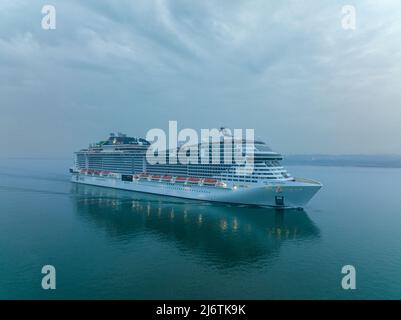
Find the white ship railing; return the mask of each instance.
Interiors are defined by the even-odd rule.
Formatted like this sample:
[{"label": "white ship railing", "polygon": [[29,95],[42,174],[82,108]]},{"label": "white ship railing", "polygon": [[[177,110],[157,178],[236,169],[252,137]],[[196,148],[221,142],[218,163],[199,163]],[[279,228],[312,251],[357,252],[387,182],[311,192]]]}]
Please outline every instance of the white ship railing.
[{"label": "white ship railing", "polygon": [[302,178],[295,178],[297,177],[293,178],[296,179],[294,180],[298,182],[309,183],[318,185],[322,185],[319,181],[310,179]]}]

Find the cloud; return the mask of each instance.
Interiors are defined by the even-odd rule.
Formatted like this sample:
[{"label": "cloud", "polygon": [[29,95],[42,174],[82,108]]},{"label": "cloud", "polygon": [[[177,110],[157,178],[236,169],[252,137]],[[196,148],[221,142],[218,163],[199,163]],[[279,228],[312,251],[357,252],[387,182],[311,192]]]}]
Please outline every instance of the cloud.
[{"label": "cloud", "polygon": [[[401,14],[394,1],[353,1],[357,11],[357,30],[347,31],[341,28],[341,5],[319,1],[184,1],[150,0],[128,1],[51,1],[57,11],[57,30],[45,31],[40,28],[42,1],[4,1],[0,2],[0,88],[1,102],[0,135],[14,137],[0,142],[0,148],[10,155],[21,152],[18,146],[23,142],[28,153],[67,154],[91,141],[99,140],[110,131],[124,131],[130,134],[143,135],[152,127],[167,127],[168,120],[178,120],[182,127],[206,128],[220,126],[256,128],[256,134],[273,143],[274,147],[285,153],[316,152],[341,153],[401,153],[401,147],[396,137],[400,135],[401,65],[401,45],[398,39],[401,32]],[[62,136],[64,144],[57,143]]]}]

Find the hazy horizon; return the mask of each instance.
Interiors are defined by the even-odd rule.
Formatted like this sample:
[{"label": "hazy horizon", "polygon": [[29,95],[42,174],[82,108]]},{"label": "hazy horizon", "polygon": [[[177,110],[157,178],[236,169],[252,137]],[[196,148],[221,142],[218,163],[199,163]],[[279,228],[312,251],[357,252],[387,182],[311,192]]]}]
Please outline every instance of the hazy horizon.
[{"label": "hazy horizon", "polygon": [[53,0],[49,3],[56,8],[57,26],[55,30],[44,30],[41,26],[43,0],[2,0],[0,4],[0,93],[1,97],[0,108],[0,157],[43,156],[67,156],[91,143],[105,139],[110,132],[121,132],[135,136],[144,136],[150,128],[168,129],[168,120],[177,120],[180,128],[217,128],[223,125],[229,128],[254,128],[256,136],[261,138],[276,151],[286,155],[314,155],[318,154],[341,155],[401,155],[401,47],[401,5],[394,1],[357,0],[350,3],[356,10],[356,30],[344,30],[341,24],[343,3],[336,4],[317,1],[220,1],[198,2],[157,0],[149,1],[67,1]]}]

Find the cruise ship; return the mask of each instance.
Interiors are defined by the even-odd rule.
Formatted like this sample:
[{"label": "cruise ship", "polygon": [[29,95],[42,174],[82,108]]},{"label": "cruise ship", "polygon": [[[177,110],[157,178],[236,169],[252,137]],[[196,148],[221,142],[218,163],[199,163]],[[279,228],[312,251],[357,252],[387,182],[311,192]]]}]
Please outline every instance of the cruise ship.
[{"label": "cruise ship", "polygon": [[[121,189],[167,196],[213,202],[283,208],[303,208],[322,186],[320,182],[308,179],[294,177],[281,165],[282,157],[279,153],[273,151],[262,141],[253,141],[251,145],[253,149],[252,170],[242,170],[247,164],[234,162],[226,164],[223,160],[227,148],[222,139],[216,143],[220,145],[219,154],[221,161],[211,161],[206,163],[200,159],[200,152],[197,156],[199,161],[190,161],[186,164],[178,163],[169,163],[168,158],[172,151],[166,150],[166,163],[151,164],[147,157],[147,150],[151,147],[151,143],[145,139],[136,137],[130,137],[120,134],[110,134],[108,139],[94,144],[90,144],[88,148],[75,152],[74,165],[70,169],[71,181],[76,183]],[[207,155],[211,158],[216,146],[208,142],[207,147],[211,152]],[[230,154],[238,146],[238,141],[232,140]],[[244,145],[244,151],[247,140],[241,139],[240,143]],[[204,147],[201,142],[198,147]]]}]

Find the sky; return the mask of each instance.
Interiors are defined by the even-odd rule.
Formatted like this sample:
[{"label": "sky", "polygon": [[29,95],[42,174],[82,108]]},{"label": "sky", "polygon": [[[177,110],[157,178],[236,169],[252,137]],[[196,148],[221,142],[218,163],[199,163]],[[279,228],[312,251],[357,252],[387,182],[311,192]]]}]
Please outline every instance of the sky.
[{"label": "sky", "polygon": [[[165,0],[121,0],[117,1],[91,0],[0,0],[0,157],[27,156],[67,156],[90,143],[106,139],[110,132],[121,132],[134,136],[143,136],[152,128],[168,129],[168,120],[177,120],[179,128],[253,128],[257,138],[265,140],[273,149],[284,154],[401,154],[401,3],[397,0],[357,0],[350,2],[313,0],[304,1],[228,0],[213,1]],[[49,4],[56,8],[56,30],[42,29],[42,7]],[[354,5],[356,22],[354,30],[343,28],[343,5]]]}]

